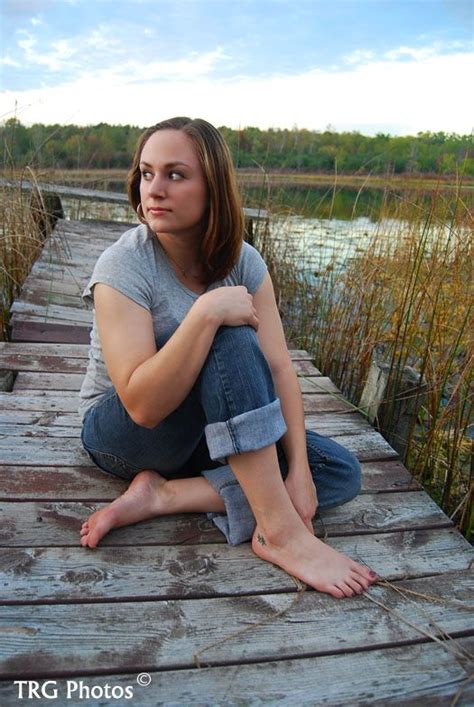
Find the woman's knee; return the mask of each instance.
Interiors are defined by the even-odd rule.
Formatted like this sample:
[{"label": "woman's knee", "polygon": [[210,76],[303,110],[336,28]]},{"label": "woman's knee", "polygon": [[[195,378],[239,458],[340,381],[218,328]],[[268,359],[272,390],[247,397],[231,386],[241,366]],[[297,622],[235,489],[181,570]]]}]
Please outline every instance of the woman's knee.
[{"label": "woman's knee", "polygon": [[358,460],[354,454],[344,447],[328,437],[324,437],[312,431],[307,431],[307,447],[309,463],[318,492],[320,507],[331,507],[345,503],[357,496],[361,488],[361,468]]},{"label": "woman's knee", "polygon": [[210,415],[213,421],[219,419],[226,419],[247,411],[259,408],[272,403],[275,399],[275,393],[271,370],[260,348],[255,330],[251,326],[231,327],[220,327],[214,339],[209,355],[197,381],[196,388],[205,411],[209,412],[209,405],[213,408],[218,408],[217,412]]},{"label": "woman's knee", "polygon": [[247,374],[253,380],[257,374],[261,379],[265,379],[268,384],[273,385],[272,377],[269,365],[261,349],[256,331],[249,325],[234,327],[224,326],[219,328],[213,342],[212,349],[220,362],[226,362],[230,371],[238,371],[243,375]]},{"label": "woman's knee", "polygon": [[223,347],[237,353],[241,356],[256,350],[260,351],[259,341],[255,329],[249,325],[244,325],[240,326],[222,326],[218,329],[213,342],[212,347],[218,346]]}]

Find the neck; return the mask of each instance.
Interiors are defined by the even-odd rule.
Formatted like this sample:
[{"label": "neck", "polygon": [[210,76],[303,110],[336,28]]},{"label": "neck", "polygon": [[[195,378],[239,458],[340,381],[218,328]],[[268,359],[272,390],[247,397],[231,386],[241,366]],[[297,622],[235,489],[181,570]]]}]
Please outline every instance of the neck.
[{"label": "neck", "polygon": [[180,247],[176,247],[176,241],[171,242],[165,237],[157,237],[164,252],[167,257],[177,268],[185,278],[202,280],[202,269],[199,258],[197,248],[195,253],[190,252],[189,246],[184,244]]}]

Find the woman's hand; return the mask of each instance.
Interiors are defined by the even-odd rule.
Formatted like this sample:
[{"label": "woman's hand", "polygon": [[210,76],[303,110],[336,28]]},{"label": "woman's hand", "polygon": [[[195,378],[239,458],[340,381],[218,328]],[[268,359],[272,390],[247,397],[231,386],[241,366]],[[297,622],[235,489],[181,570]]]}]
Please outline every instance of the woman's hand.
[{"label": "woman's hand", "polygon": [[253,297],[249,293],[245,286],[228,286],[217,288],[205,293],[199,298],[198,302],[200,306],[204,306],[217,318],[218,326],[234,326],[251,325],[257,332],[259,323],[256,310],[253,303]]},{"label": "woman's hand", "polygon": [[312,534],[314,534],[312,520],[316,512],[318,505],[317,495],[316,490],[309,468],[304,471],[299,468],[297,472],[290,470],[285,480],[285,487],[295,508],[305,524]]}]

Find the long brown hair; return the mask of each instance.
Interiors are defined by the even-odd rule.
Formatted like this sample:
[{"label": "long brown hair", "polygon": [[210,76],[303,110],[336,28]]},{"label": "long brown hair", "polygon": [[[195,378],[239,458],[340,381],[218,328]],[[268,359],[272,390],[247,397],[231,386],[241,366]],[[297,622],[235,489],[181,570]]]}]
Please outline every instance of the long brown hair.
[{"label": "long brown hair", "polygon": [[232,160],[228,146],[219,131],[205,120],[176,117],[161,122],[149,128],[140,136],[128,177],[128,198],[135,212],[140,202],[140,185],[141,175],[139,166],[142,152],[147,141],[156,131],[167,129],[179,130],[187,134],[194,144],[207,183],[208,195],[207,223],[205,225],[200,248],[200,256],[204,269],[204,277],[208,284],[227,276],[238,261],[243,241],[244,224],[243,213]]}]

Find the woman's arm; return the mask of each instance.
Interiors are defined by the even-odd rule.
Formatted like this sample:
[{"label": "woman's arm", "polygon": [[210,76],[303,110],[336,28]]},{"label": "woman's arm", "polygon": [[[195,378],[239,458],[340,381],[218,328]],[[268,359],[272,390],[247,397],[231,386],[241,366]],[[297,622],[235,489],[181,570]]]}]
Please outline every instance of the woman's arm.
[{"label": "woman's arm", "polygon": [[251,296],[243,286],[217,288],[198,298],[181,324],[163,347],[157,352],[150,312],[110,286],[100,283],[94,287],[94,300],[98,330],[108,374],[126,410],[137,424],[152,428],[177,408],[190,392],[204,364],[218,328],[223,325],[234,326],[248,324],[257,328],[258,321]]},{"label": "woman's arm", "polygon": [[262,284],[253,297],[259,321],[258,338],[263,352],[270,366],[277,394],[280,399],[283,414],[288,430],[281,440],[288,463],[289,472],[285,483],[292,501],[305,523],[312,529],[311,520],[316,511],[317,499],[308,462],[303,403],[299,383],[287,347],[284,333],[276,302],[271,279],[268,272]]}]

